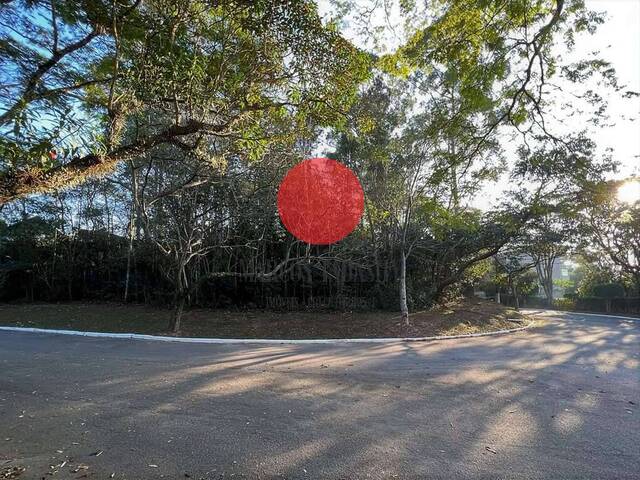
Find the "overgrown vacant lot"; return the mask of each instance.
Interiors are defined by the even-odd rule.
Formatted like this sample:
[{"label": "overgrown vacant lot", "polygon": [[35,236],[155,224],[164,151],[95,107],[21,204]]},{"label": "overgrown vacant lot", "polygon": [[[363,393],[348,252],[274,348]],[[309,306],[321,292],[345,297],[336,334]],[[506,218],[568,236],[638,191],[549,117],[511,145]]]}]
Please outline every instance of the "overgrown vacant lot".
[{"label": "overgrown vacant lot", "polygon": [[[405,326],[399,317],[391,312],[378,311],[372,312],[281,312],[271,311],[194,309],[185,314],[181,332],[181,336],[200,337],[272,338],[334,338],[422,336],[485,332],[515,327],[528,322],[527,318],[511,309],[490,302],[477,300],[465,300],[427,311],[419,312],[411,316],[411,326]],[[13,304],[0,306],[0,325],[107,332],[132,332],[150,334],[166,334],[170,311],[141,305],[66,303],[62,304]],[[509,319],[525,320],[518,323]]]}]

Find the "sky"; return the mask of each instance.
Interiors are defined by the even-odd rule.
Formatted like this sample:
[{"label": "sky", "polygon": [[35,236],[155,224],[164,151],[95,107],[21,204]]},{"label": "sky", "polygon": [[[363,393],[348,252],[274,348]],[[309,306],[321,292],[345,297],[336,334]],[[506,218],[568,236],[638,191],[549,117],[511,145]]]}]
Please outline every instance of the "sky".
[{"label": "sky", "polygon": [[[619,84],[625,86],[624,90],[640,91],[640,0],[585,0],[588,9],[606,13],[607,19],[593,35],[586,33],[577,36],[574,51],[568,53],[563,44],[558,52],[568,61],[572,61],[587,58],[592,51],[600,51],[600,57],[612,63],[617,73]],[[609,123],[614,125],[590,130],[590,136],[597,144],[599,154],[604,154],[609,147],[613,158],[620,163],[620,170],[613,177],[624,178],[634,175],[640,176],[640,98],[626,99],[613,95],[608,97],[609,107],[607,112],[610,118]],[[497,185],[488,186],[471,204],[484,210],[500,199],[502,193],[508,186],[508,175],[504,174]],[[354,25],[347,24],[347,28],[343,30],[343,35],[362,48],[369,49],[374,48]],[[378,7],[372,18],[372,24],[384,26],[387,17],[382,7]],[[320,13],[328,18],[336,13],[328,0],[319,1]],[[392,33],[388,33],[382,50],[390,51],[400,42]],[[587,124],[573,118],[572,124],[561,125],[566,130],[579,131]],[[515,156],[515,149],[505,141],[505,157]],[[372,0],[363,0],[362,7],[372,5]],[[552,115],[562,116],[559,105],[556,112],[552,111]],[[388,17],[398,18],[394,11]]]},{"label": "sky", "polygon": [[[593,36],[586,34],[576,49],[578,54],[600,49],[602,57],[611,62],[616,70],[620,83],[627,86],[628,90],[640,92],[640,0],[589,0],[585,3],[590,9],[607,13],[608,19]],[[614,150],[614,158],[622,163],[621,175],[627,176],[633,174],[640,175],[640,99],[628,100],[616,98],[609,102],[609,115],[617,122],[614,127],[600,129],[594,137],[599,146],[611,146]],[[635,117],[635,122],[629,119]]]},{"label": "sky", "polygon": [[[563,44],[557,52],[567,61],[576,61],[589,57],[590,52],[599,51],[599,57],[610,62],[616,70],[619,84],[625,90],[640,92],[640,0],[586,0],[587,9],[606,13],[606,20],[594,34],[585,33],[576,37],[575,49],[569,53]],[[612,159],[619,161],[619,171],[609,176],[619,179],[640,175],[640,98],[625,99],[612,92],[605,97],[608,102],[607,114],[611,119],[605,123],[612,126],[589,127],[589,136],[597,145],[596,155],[605,155],[610,147]],[[509,186],[509,179],[506,173],[500,179],[497,185],[488,185],[471,202],[472,206],[485,210],[498,203]],[[570,123],[557,125],[558,131],[581,131],[587,124],[574,116]],[[515,144],[504,143],[503,147],[507,158],[515,154]],[[562,112],[558,111],[551,111],[552,115],[562,117]],[[604,93],[601,88],[597,93]]]}]

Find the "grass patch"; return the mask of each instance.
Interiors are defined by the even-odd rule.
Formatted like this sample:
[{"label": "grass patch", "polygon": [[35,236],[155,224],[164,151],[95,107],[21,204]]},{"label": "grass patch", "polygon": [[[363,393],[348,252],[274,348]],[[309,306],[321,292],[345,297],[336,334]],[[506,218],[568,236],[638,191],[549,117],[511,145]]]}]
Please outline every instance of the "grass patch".
[{"label": "grass patch", "polygon": [[[431,310],[412,314],[410,326],[405,325],[397,314],[385,311],[363,312],[279,312],[260,310],[234,310],[194,309],[186,312],[183,318],[181,336],[192,337],[247,338],[291,338],[295,339],[324,338],[416,337],[442,335],[451,335],[488,332],[528,325],[532,321],[513,309],[478,299],[467,299]],[[0,325],[117,333],[166,334],[170,314],[169,310],[137,305],[76,303],[58,304],[11,304],[0,306]],[[520,324],[508,319],[520,319]]]}]

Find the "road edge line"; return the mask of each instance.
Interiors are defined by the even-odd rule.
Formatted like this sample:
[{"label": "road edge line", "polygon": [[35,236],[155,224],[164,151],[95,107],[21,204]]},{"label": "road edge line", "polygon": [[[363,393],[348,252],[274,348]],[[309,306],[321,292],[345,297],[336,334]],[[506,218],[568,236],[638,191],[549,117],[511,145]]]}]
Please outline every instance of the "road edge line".
[{"label": "road edge line", "polygon": [[171,337],[167,336],[125,333],[85,332],[81,331],[49,329],[22,327],[0,326],[0,331],[10,331],[28,333],[40,333],[62,335],[105,338],[111,338],[137,340],[157,341],[181,343],[224,344],[324,344],[347,343],[380,343],[421,342],[460,339],[499,335],[519,332],[532,328],[533,323],[527,326],[488,332],[467,334],[423,337],[371,338],[353,338],[317,339],[237,339],[215,338],[181,337]]}]

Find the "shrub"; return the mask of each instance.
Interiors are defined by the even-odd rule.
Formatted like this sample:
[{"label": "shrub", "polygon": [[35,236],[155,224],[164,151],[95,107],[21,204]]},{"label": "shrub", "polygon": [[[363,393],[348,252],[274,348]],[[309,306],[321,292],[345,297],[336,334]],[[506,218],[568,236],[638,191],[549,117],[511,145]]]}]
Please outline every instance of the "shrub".
[{"label": "shrub", "polygon": [[554,300],[554,307],[561,310],[575,310],[576,306],[576,302],[574,299],[570,298],[562,298]]},{"label": "shrub", "polygon": [[603,283],[601,284],[597,284],[592,287],[592,296],[606,298],[625,297],[625,290],[623,286],[619,283]]}]

